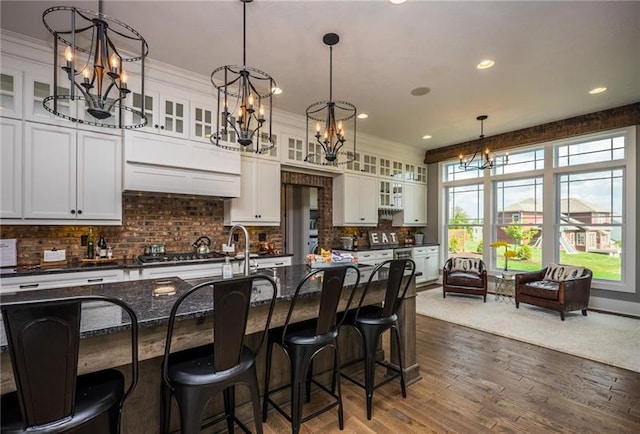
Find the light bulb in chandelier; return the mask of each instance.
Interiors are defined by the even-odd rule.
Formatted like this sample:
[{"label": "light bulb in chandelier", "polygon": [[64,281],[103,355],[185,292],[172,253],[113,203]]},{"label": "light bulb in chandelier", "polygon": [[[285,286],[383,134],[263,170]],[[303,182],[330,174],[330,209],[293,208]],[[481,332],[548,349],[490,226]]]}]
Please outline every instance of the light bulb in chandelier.
[{"label": "light bulb in chandelier", "polygon": [[[47,111],[71,121],[100,127],[119,128],[138,128],[147,124],[144,112],[144,60],[148,53],[148,45],[142,36],[131,27],[102,13],[102,0],[98,0],[98,12],[67,6],[58,6],[49,8],[43,12],[43,22],[48,31],[53,35],[54,47],[54,63],[53,94],[43,99],[43,106]],[[127,87],[127,77],[124,71],[124,63],[138,72],[140,76],[139,87],[134,90],[142,102],[141,107],[128,106],[128,95],[133,91]],[[67,109],[70,101],[81,101],[77,116]],[[122,53],[134,53],[129,56]],[[60,56],[64,62],[59,62]]]}]

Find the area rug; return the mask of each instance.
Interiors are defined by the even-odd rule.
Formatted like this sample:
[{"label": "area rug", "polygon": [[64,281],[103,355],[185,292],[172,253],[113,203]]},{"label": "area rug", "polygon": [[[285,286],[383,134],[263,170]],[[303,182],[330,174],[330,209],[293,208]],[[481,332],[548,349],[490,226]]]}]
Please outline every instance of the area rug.
[{"label": "area rug", "polygon": [[479,297],[451,294],[443,298],[441,288],[419,292],[416,299],[416,313],[498,335],[630,370],[640,373],[640,319],[636,319],[589,311],[586,317],[579,311],[567,314],[566,320],[562,323],[558,312],[523,304],[517,310],[512,300],[496,301],[493,294],[488,294],[486,303]]}]

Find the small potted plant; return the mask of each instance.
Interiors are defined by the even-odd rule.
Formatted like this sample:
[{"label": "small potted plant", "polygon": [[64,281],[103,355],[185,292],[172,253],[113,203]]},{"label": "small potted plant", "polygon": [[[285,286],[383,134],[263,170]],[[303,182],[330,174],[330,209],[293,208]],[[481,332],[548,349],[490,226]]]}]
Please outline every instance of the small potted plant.
[{"label": "small potted plant", "polygon": [[414,239],[415,245],[422,245],[424,241],[424,235],[423,231],[419,229],[414,234]]}]

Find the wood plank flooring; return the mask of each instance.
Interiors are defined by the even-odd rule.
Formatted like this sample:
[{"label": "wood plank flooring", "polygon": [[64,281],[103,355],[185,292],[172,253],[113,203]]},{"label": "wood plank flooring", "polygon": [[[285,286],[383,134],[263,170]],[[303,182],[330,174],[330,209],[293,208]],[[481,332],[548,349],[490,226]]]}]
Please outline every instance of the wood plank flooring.
[{"label": "wood plank flooring", "polygon": [[[301,433],[421,433],[570,433],[640,433],[640,374],[438,320],[417,315],[417,353],[423,379],[408,387],[408,397],[402,400],[399,385],[390,383],[377,390],[374,395],[373,421],[366,420],[363,390],[347,381],[342,382],[345,418],[345,431],[338,430],[337,411],[333,410],[302,425]],[[267,434],[280,434],[290,432],[290,424],[277,413],[271,410],[263,430]],[[305,414],[315,406],[317,392],[310,404],[305,406]]]}]

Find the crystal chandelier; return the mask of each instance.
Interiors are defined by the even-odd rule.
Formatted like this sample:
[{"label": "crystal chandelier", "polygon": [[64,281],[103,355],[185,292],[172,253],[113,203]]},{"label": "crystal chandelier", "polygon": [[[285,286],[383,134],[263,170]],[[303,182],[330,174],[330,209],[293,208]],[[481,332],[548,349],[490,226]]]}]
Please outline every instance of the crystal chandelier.
[{"label": "crystal chandelier", "polygon": [[[133,70],[133,66],[124,66],[139,63],[140,85],[135,91],[141,95],[141,101],[144,101],[144,60],[148,53],[148,46],[145,40],[136,30],[118,20],[102,13],[102,0],[98,0],[98,12],[67,6],[58,6],[49,8],[43,12],[43,23],[54,38],[54,69],[53,94],[43,99],[43,105],[46,110],[57,116],[76,122],[101,127],[130,129],[144,126],[147,120],[144,114],[144,106],[139,110],[126,105],[127,95],[132,91],[128,82],[127,71]],[[84,101],[86,116],[76,115],[69,109],[70,101]],[[59,56],[64,58],[63,64],[59,67]],[[59,45],[65,48],[59,53]],[[65,77],[69,84],[65,86]],[[126,112],[132,113],[127,117]]]},{"label": "crystal chandelier", "polygon": [[[484,138],[483,127],[483,122],[489,117],[486,115],[481,115],[476,118],[481,124],[480,135],[475,148],[474,152],[471,157],[464,157],[461,153],[459,156],[459,169],[468,171],[490,169],[508,164],[508,152],[504,156],[496,157],[488,148],[482,149],[482,139]],[[496,161],[500,159],[500,164]]]},{"label": "crystal chandelier", "polygon": [[[332,165],[345,164],[353,161],[356,156],[356,120],[357,110],[355,106],[349,102],[333,100],[332,85],[332,54],[333,46],[339,42],[339,36],[334,33],[328,33],[323,36],[323,43],[330,48],[329,100],[317,102],[309,106],[306,110],[306,122],[307,154],[304,161],[320,165]],[[347,139],[346,128],[347,122],[352,129],[351,139]],[[315,135],[311,132],[314,128],[315,123]],[[343,149],[344,145],[348,147]]]},{"label": "crystal chandelier", "polygon": [[[266,153],[275,146],[272,134],[272,97],[276,87],[275,81],[269,74],[256,68],[246,66],[246,4],[254,0],[240,0],[243,4],[243,65],[227,65],[219,67],[211,73],[211,82],[217,90],[217,111],[219,118],[217,124],[216,133],[211,135],[210,139],[213,144],[221,148],[238,151],[251,146],[256,142],[253,149],[255,153]],[[261,131],[266,121],[268,126],[268,131]],[[240,148],[232,143],[236,141]],[[267,110],[269,115],[264,115]]]}]

